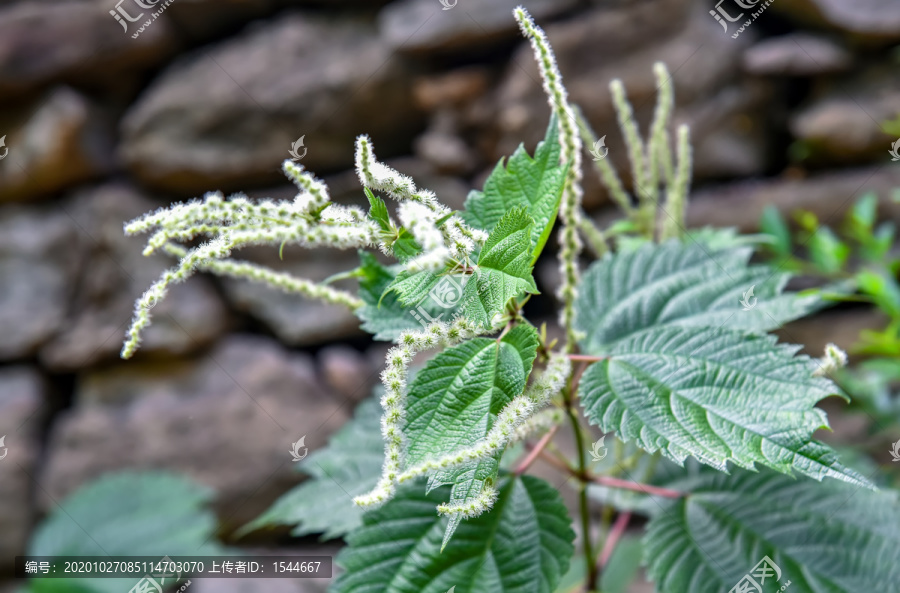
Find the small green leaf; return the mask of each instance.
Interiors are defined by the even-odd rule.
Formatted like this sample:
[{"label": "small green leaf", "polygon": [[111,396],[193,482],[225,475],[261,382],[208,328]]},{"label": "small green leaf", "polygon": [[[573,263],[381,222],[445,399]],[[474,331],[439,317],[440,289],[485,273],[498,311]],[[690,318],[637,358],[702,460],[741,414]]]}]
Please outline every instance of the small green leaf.
[{"label": "small green leaf", "polygon": [[566,167],[560,165],[560,149],[557,120],[553,115],[549,123],[545,139],[538,144],[533,159],[521,144],[506,164],[501,160],[485,183],[484,192],[472,191],[468,196],[463,215],[466,223],[490,233],[507,212],[516,207],[525,207],[535,223],[531,233],[531,242],[533,249],[533,263],[542,252],[556,219],[563,189]]},{"label": "small green leaf", "polygon": [[579,393],[587,418],[605,432],[616,431],[622,441],[636,440],[638,445],[650,452],[660,451],[679,465],[691,454],[704,463],[726,472],[728,461],[742,468],[753,468],[755,462],[788,474],[793,470],[820,480],[826,476],[869,487],[869,482],[857,473],[841,465],[828,447],[810,439],[817,429],[828,427],[825,413],[814,405],[837,390],[829,380],[811,377],[811,361],[806,356],[793,356],[798,347],[776,345],[775,336],[761,336],[722,329],[667,327],[651,328],[617,342],[607,350],[608,359],[593,364],[582,377]]},{"label": "small green leaf", "polygon": [[[771,568],[762,586],[765,592],[789,591],[799,593],[893,592],[900,580],[900,505],[896,492],[863,490],[835,481],[819,483],[806,479],[794,479],[765,470],[758,473],[739,471],[726,475],[708,471],[668,486],[691,494],[675,501],[659,501],[663,507],[650,521],[644,543],[648,572],[660,593],[721,593],[733,590],[766,556],[778,567],[779,574]],[[752,587],[741,591],[757,591]]]},{"label": "small green leaf", "polygon": [[790,231],[786,223],[777,208],[771,205],[767,205],[764,209],[760,223],[760,227],[763,232],[772,238],[772,242],[771,246],[775,253],[780,256],[789,256],[792,251],[792,243]]},{"label": "small green leaf", "polygon": [[408,231],[403,228],[395,229],[390,220],[388,209],[384,201],[373,194],[369,188],[363,188],[370,203],[369,218],[377,222],[383,233],[391,235],[397,232],[397,236],[391,244],[391,248],[394,255],[402,262],[407,260],[421,253],[422,249]]},{"label": "small green leaf", "polygon": [[400,266],[386,267],[380,264],[372,254],[360,251],[361,263],[360,270],[361,274],[359,295],[365,304],[354,312],[362,322],[362,329],[373,334],[376,340],[392,341],[397,339],[404,330],[420,330],[433,321],[449,321],[458,313],[458,307],[455,301],[432,299],[423,299],[421,303],[413,306],[405,306],[400,302],[397,294],[388,290],[395,279]]},{"label": "small green leaf", "polygon": [[427,298],[430,292],[441,280],[441,275],[428,271],[412,272],[404,270],[399,273],[391,284],[387,287],[387,291],[395,293],[401,305],[409,307],[417,305]]},{"label": "small green leaf", "polygon": [[524,293],[539,294],[532,274],[533,262],[530,238],[534,223],[524,208],[514,208],[504,215],[490,234],[479,255],[477,271],[474,282],[470,281],[466,284],[463,299],[463,314],[487,328],[496,314],[503,312],[508,301]]},{"label": "small green leaf", "polygon": [[817,269],[826,274],[835,274],[842,269],[850,254],[850,248],[836,236],[829,227],[820,227],[810,238],[808,244],[810,259]]},{"label": "small green leaf", "polygon": [[885,273],[881,273],[869,271],[864,271],[857,274],[857,281],[861,291],[871,297],[877,306],[889,315],[893,317],[900,317],[900,286],[895,279]]},{"label": "small green leaf", "polygon": [[279,498],[268,510],[238,532],[238,536],[263,527],[281,525],[296,525],[291,534],[296,537],[322,532],[322,540],[341,537],[362,525],[363,510],[353,503],[353,498],[372,489],[380,476],[384,451],[380,422],[381,409],[376,398],[370,398],[359,404],[353,419],[332,437],[325,448],[311,453],[297,466],[314,479],[304,482]]},{"label": "small green leaf", "polygon": [[391,232],[391,227],[389,213],[385,202],[380,198],[374,195],[372,191],[368,188],[363,188],[370,204],[369,218],[378,223],[383,232]]},{"label": "small green leaf", "polygon": [[333,593],[444,593],[452,588],[455,593],[552,593],[567,570],[574,550],[571,520],[559,493],[545,481],[529,476],[506,478],[500,481],[498,499],[492,511],[460,525],[455,539],[441,553],[441,546],[448,519],[435,514],[435,505],[448,498],[448,488],[440,488],[426,494],[420,482],[400,489],[396,497],[381,508],[365,515],[363,527],[347,537],[348,545],[335,560],[344,570],[333,585]]},{"label": "small green leaf", "polygon": [[848,220],[849,226],[853,227],[859,231],[866,231],[871,232],[876,221],[878,201],[877,195],[873,192],[867,192],[852,207],[848,215]]}]

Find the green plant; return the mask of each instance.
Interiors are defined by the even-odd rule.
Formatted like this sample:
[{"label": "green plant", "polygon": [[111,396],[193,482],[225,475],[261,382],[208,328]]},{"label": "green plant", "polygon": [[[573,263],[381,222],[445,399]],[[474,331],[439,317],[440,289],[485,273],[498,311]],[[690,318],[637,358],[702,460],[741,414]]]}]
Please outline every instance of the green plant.
[{"label": "green plant", "polygon": [[[900,547],[895,526],[900,520],[896,493],[870,491],[870,479],[840,464],[832,450],[812,438],[828,422],[816,402],[839,391],[829,378],[844,359],[835,348],[818,361],[765,333],[822,305],[818,294],[783,293],[788,274],[749,262],[753,251],[747,240],[728,230],[683,231],[692,160],[687,127],[677,129],[674,151],[669,130],[674,90],[664,65],[655,66],[661,94],[647,141],[641,138],[621,82],[610,85],[632,166],[634,191],[630,195],[607,160],[595,160],[600,175],[625,217],[605,230],[598,229],[581,208],[582,142],[595,143],[593,132],[568,99],[547,38],[521,7],[514,14],[534,50],[553,115],[545,138],[531,157],[523,148],[498,165],[482,190],[471,193],[462,212],[452,212],[412,181],[375,160],[368,137],[357,139],[357,170],[371,205],[368,212],[330,202],[325,185],[289,161],[284,169],[301,190],[295,201],[253,201],[210,194],[203,201],[176,205],[127,224],[128,233],[153,231],[147,251],[162,249],[181,260],[141,297],[122,356],[132,356],[152,305],[170,285],[199,270],[264,282],[279,288],[351,307],[375,338],[393,341],[382,376],[381,422],[374,423],[368,406],[313,459],[312,480],[288,494],[247,530],[273,524],[299,524],[297,535],[321,530],[329,537],[345,536],[349,545],[337,559],[343,571],[333,585],[334,592],[550,592],[583,574],[583,590],[622,588],[633,569],[613,579],[609,562],[628,562],[613,551],[634,512],[651,516],[642,547],[650,575],[664,593],[719,592],[734,587],[765,560],[779,567],[778,586],[790,581],[794,591],[886,590],[900,575]],[[391,266],[362,251],[360,267],[343,275],[359,278],[358,295],[229,258],[233,250],[247,244],[285,245],[377,248],[399,262]],[[524,305],[539,290],[531,272],[559,216],[560,324],[565,336],[559,346],[525,317]],[[549,482],[525,474],[539,456],[560,469],[577,490],[581,554],[573,563],[575,531],[561,496]],[[617,437],[607,463],[592,463],[584,420]],[[576,444],[574,461],[559,453],[551,441],[561,423],[569,423]],[[592,530],[591,497],[605,507],[599,541]],[[416,353],[441,348],[412,378],[409,368]],[[583,237],[600,259],[581,270]],[[525,459],[517,463],[518,443],[540,435]],[[398,223],[376,191],[398,201]],[[187,249],[175,243],[210,236],[209,242]],[[708,467],[683,465],[690,456]]]},{"label": "green plant", "polygon": [[766,254],[782,268],[833,283],[823,291],[823,298],[836,302],[864,303],[875,308],[885,320],[884,328],[862,329],[858,340],[849,351],[866,359],[854,368],[841,370],[834,378],[845,391],[853,396],[853,408],[863,411],[874,421],[874,427],[887,433],[900,427],[900,395],[893,392],[900,379],[900,258],[892,249],[895,243],[895,225],[888,221],[878,224],[878,196],[870,192],[859,198],[847,213],[836,231],[822,224],[812,212],[800,210],[793,215],[799,230],[792,234],[788,224],[774,207],[768,207],[762,216],[761,227],[766,240]]},{"label": "green plant", "polygon": [[[103,476],[81,487],[60,503],[37,528],[28,547],[27,555],[57,558],[87,556],[140,556],[162,558],[168,555],[198,556],[220,554],[224,549],[213,540],[216,527],[216,516],[206,506],[212,499],[210,491],[180,476],[162,472],[123,472]],[[41,578],[39,571],[29,582],[27,591],[35,593],[118,593],[131,590],[142,577],[128,578],[85,577]]]}]

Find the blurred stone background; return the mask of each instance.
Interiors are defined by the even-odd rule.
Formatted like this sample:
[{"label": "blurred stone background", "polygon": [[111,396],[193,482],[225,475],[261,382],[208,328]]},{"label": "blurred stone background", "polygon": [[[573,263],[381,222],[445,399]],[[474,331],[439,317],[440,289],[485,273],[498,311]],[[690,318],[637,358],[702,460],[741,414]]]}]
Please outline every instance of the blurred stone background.
[{"label": "blurred stone background", "polygon": [[[713,0],[461,0],[448,11],[436,0],[215,0],[176,0],[135,39],[142,18],[124,28],[110,13],[119,5],[132,17],[143,11],[130,0],[0,0],[0,133],[9,152],[0,162],[0,432],[10,453],[0,464],[0,569],[6,577],[38,519],[71,490],[108,470],[166,468],[190,475],[217,490],[223,534],[254,517],[299,479],[287,451],[304,434],[311,450],[323,445],[375,383],[386,346],[369,340],[348,312],[247,284],[199,276],[176,288],[153,312],[154,323],[134,361],[117,359],[134,301],[170,262],[141,256],[143,239],[123,236],[123,222],[150,210],[212,190],[245,191],[252,196],[290,197],[295,192],[279,172],[293,142],[304,136],[304,165],[327,181],[337,201],[360,201],[362,194],[352,170],[354,136],[370,133],[379,155],[455,208],[520,141],[531,148],[542,135],[549,115],[533,60],[510,15],[515,4],[524,4],[547,30],[573,101],[582,107],[626,180],[625,152],[609,99],[608,82],[621,77],[645,128],[654,105],[653,61],[664,60],[674,75],[678,122],[690,123],[695,150],[695,184],[688,222],[754,230],[764,205],[814,210],[825,222],[836,221],[864,191],[877,191],[888,215],[900,222],[900,205],[889,202],[890,190],[900,186],[900,169],[886,154],[894,139],[881,132],[881,123],[900,114],[900,4],[895,0],[777,0],[735,40],[710,14]],[[851,310],[790,327],[789,336],[817,354],[827,340],[846,347],[874,319]],[[355,253],[285,250],[283,264],[271,249],[251,253],[315,280],[355,266]],[[608,200],[591,170],[586,171],[586,206],[598,219],[608,216]],[[546,296],[555,285],[552,245],[537,271]],[[552,322],[552,303],[547,296],[536,308]]]}]

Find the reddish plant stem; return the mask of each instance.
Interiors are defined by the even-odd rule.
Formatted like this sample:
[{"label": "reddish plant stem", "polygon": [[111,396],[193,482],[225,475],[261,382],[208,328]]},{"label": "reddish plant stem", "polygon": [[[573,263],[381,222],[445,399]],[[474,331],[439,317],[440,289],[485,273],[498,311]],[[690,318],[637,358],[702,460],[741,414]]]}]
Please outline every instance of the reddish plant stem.
[{"label": "reddish plant stem", "polygon": [[558,469],[566,473],[573,474],[577,474],[576,470],[557,458],[549,454],[545,451],[539,451],[539,457],[544,461]]},{"label": "reddish plant stem", "polygon": [[605,568],[618,542],[625,531],[632,515],[630,511],[619,514],[607,538],[600,556],[599,563],[600,569]]},{"label": "reddish plant stem", "polygon": [[576,395],[580,381],[580,380],[589,363],[583,362],[578,369],[575,374],[572,383],[572,393]]},{"label": "reddish plant stem", "polygon": [[685,496],[685,493],[669,489],[629,481],[607,476],[591,476],[593,482],[606,486],[630,490],[640,492],[647,494],[661,496],[669,498],[679,498]]},{"label": "reddish plant stem", "polygon": [[522,475],[528,468],[543,451],[555,434],[558,428],[557,426],[553,426],[538,442],[526,457],[515,470],[515,475]]}]

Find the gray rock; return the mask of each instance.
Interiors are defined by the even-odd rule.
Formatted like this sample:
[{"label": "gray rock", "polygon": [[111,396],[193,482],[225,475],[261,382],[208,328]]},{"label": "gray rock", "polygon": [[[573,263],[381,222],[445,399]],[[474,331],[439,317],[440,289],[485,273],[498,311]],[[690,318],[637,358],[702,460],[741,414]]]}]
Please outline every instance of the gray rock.
[{"label": "gray rock", "polygon": [[[761,171],[765,162],[763,135],[765,84],[742,80],[739,65],[745,36],[735,40],[724,34],[707,12],[684,0],[646,0],[594,8],[575,19],[545,27],[572,101],[580,106],[599,136],[605,135],[610,157],[626,183],[632,178],[627,166],[626,149],[618,129],[608,85],[612,78],[622,78],[644,133],[649,125],[656,100],[656,84],[652,68],[655,61],[663,60],[673,74],[677,109],[674,120],[692,125],[692,139],[696,153],[695,170],[696,178],[751,174]],[[545,132],[549,111],[530,46],[523,44],[515,54],[504,80],[491,100],[492,109],[480,109],[482,125],[495,132],[499,139],[486,156],[489,163],[511,153],[521,141],[532,148]],[[595,175],[589,171],[585,176],[585,200],[588,207],[601,203],[606,197]],[[721,158],[721,146],[728,146],[729,158]]]},{"label": "gray rock", "polygon": [[324,383],[335,392],[343,397],[357,402],[369,396],[372,388],[376,383],[384,360],[383,356],[377,365],[373,365],[367,357],[355,349],[345,346],[328,346],[317,353],[317,360]]},{"label": "gray rock", "polygon": [[803,345],[803,352],[813,357],[819,358],[823,356],[827,344],[832,343],[847,351],[858,342],[860,331],[886,327],[889,321],[883,313],[874,309],[843,310],[828,311],[792,322],[775,332],[781,340],[790,343]]},{"label": "gray rock", "polygon": [[745,233],[756,231],[764,208],[768,205],[776,206],[785,216],[798,209],[810,210],[825,224],[834,225],[862,194],[871,191],[879,195],[879,210],[884,216],[900,222],[900,205],[890,199],[892,191],[900,185],[900,167],[866,167],[816,175],[805,179],[777,179],[762,181],[742,182],[701,190],[692,196],[686,213],[688,227],[714,226],[719,227],[734,227]]},{"label": "gray rock", "polygon": [[44,387],[40,376],[29,367],[6,367],[0,370],[0,437],[5,441],[0,450],[0,484],[0,524],[3,528],[0,532],[0,571],[12,571],[14,556],[24,554],[28,536],[35,513],[32,494],[35,465],[40,452],[39,431],[41,419],[40,412],[44,395]]},{"label": "gray rock", "polygon": [[470,103],[482,95],[488,90],[491,74],[486,68],[478,66],[469,66],[453,70],[419,78],[414,81],[413,91],[416,104],[421,110],[430,112],[451,107],[456,107]]},{"label": "gray rock", "polygon": [[176,29],[193,40],[208,40],[229,32],[251,20],[268,15],[278,9],[281,2],[277,0],[177,0],[168,7],[166,12]]},{"label": "gray rock", "polygon": [[[290,453],[292,444],[305,435],[305,445],[311,451],[324,446],[329,436],[347,419],[351,406],[331,396],[317,381],[309,355],[290,353],[269,339],[236,335],[220,343],[213,351],[198,360],[164,363],[121,363],[109,369],[81,375],[77,388],[75,406],[60,417],[48,446],[47,462],[42,483],[48,495],[57,500],[103,472],[124,469],[167,469],[184,474],[215,489],[227,529],[254,518],[273,500],[299,479]],[[47,495],[40,499],[44,509],[50,504]]]},{"label": "gray rock", "polygon": [[[521,3],[517,0],[465,0],[457,6],[455,0],[447,0],[448,4],[454,4],[452,9],[443,8],[439,2],[428,0],[400,0],[385,7],[379,16],[379,24],[382,34],[395,49],[411,53],[464,51],[469,52],[515,36],[518,28],[511,12]],[[578,3],[574,0],[536,0],[528,3],[527,8],[534,18],[544,20],[572,8]]]},{"label": "gray rock", "polygon": [[135,175],[148,184],[185,193],[197,193],[214,188],[230,190],[284,179],[279,170],[293,143],[302,136],[307,150],[301,163],[319,174],[353,166],[355,136],[362,133],[370,134],[382,159],[406,145],[420,123],[406,80],[411,74],[369,26],[351,21],[292,14],[261,24],[254,24],[238,36],[180,60],[162,74],[131,109],[122,123],[123,157]]},{"label": "gray rock", "polygon": [[[254,283],[245,280],[227,279],[223,283],[227,298],[234,308],[247,313],[261,322],[278,337],[281,342],[294,346],[307,346],[349,338],[362,336],[358,320],[347,308],[310,299],[301,295],[282,292],[267,285]],[[289,273],[300,278],[321,281],[337,273],[354,269],[360,264],[355,252],[342,252],[332,249],[307,250],[284,247],[284,261],[279,260],[277,248],[260,248],[243,250],[239,259],[255,261],[268,267]],[[352,282],[341,282],[334,286],[355,293]]]},{"label": "gray rock", "polygon": [[451,174],[462,175],[471,171],[476,162],[476,157],[472,150],[457,133],[457,125],[455,116],[450,110],[435,113],[432,122],[427,131],[415,140],[415,151],[418,157],[433,167],[436,172],[443,174]]},{"label": "gray rock", "polygon": [[59,208],[54,209],[14,206],[0,208],[0,361],[29,357],[61,327],[65,319],[69,298],[76,280],[81,261],[81,250],[77,231],[71,218]]},{"label": "gray rock", "polygon": [[751,74],[762,75],[801,76],[812,76],[846,71],[852,64],[853,58],[850,52],[841,44],[827,37],[798,32],[764,40],[751,47],[744,55],[744,69]]},{"label": "gray rock", "polygon": [[[150,200],[128,185],[108,184],[80,192],[63,206],[76,224],[87,259],[77,284],[69,317],[57,335],[40,350],[42,364],[56,371],[70,371],[115,359],[132,316],[135,300],[176,260],[160,255],[143,257],[146,236],[125,237],[122,229],[125,222],[159,207],[159,203]],[[199,275],[173,287],[167,296],[151,312],[154,321],[145,333],[139,355],[183,355],[204,347],[222,334],[229,325],[229,314],[207,278]]]},{"label": "gray rock", "polygon": [[27,105],[11,118],[17,121],[3,131],[8,153],[0,164],[0,201],[25,200],[50,194],[66,187],[95,177],[109,170],[111,163],[112,148],[111,129],[97,107],[90,104],[85,97],[67,87],[58,87],[33,104]]},{"label": "gray rock", "polygon": [[900,106],[900,79],[896,74],[896,66],[892,64],[866,68],[842,79],[831,81],[804,107],[790,117],[790,130],[805,146],[812,162],[837,163],[858,163],[886,159],[893,140],[881,128],[882,122],[896,117]]},{"label": "gray rock", "polygon": [[852,2],[841,0],[779,0],[771,6],[776,10],[788,15],[805,24],[835,29],[867,42],[888,43],[900,39],[900,4],[892,0],[859,0]]},{"label": "gray rock", "polygon": [[126,32],[110,13],[118,5],[114,2],[86,0],[65,2],[18,2],[0,8],[0,96],[7,98],[30,90],[52,81],[118,82],[140,70],[158,63],[172,53],[176,41],[164,14],[136,38],[132,37],[141,22],[150,18],[149,11],[141,11],[129,0],[120,6],[133,18],[144,12],[144,19],[129,24]]}]

